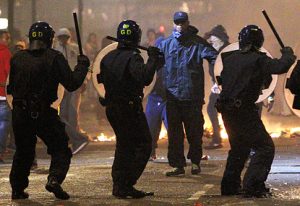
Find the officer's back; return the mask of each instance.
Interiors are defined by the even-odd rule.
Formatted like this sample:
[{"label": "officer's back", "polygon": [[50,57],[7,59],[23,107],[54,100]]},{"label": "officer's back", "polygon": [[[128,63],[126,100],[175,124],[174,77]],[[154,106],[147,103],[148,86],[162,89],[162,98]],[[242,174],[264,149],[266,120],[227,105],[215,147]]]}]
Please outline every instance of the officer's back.
[{"label": "officer's back", "polygon": [[264,78],[267,74],[264,72],[262,67],[257,60],[264,58],[265,54],[260,52],[252,51],[244,52],[237,50],[238,51],[229,52],[222,54],[223,64],[224,68],[221,75],[222,79],[222,89],[221,98],[246,98],[253,103],[257,99],[260,94],[262,83]]},{"label": "officer's back", "polygon": [[[117,35],[119,39],[124,41],[119,43],[117,48],[106,55],[101,62],[101,73],[97,75],[98,82],[103,83],[106,91],[105,96],[105,105],[112,102],[133,101],[141,101],[143,97],[143,88],[151,83],[156,69],[160,68],[164,64],[158,61],[159,56],[158,55],[159,50],[154,47],[150,47],[148,50],[149,57],[147,63],[145,64],[140,52],[137,48],[137,43],[140,42],[140,38],[141,33],[138,29],[130,35],[122,35],[121,32],[129,30],[126,25],[132,23],[128,19],[128,23],[122,23],[126,26],[119,26]],[[131,40],[131,44],[124,43],[129,39]]]},{"label": "officer's back", "polygon": [[[14,55],[11,61],[10,83],[8,89],[13,96],[14,100],[13,103],[20,101],[27,103],[33,99],[38,99],[42,104],[51,105],[57,98],[57,94],[58,84],[60,83],[69,91],[73,91],[79,88],[84,80],[88,70],[89,62],[85,56],[79,56],[77,65],[73,73],[62,53],[50,48],[51,46],[44,42],[44,38],[53,38],[54,32],[49,34],[49,37],[45,37],[45,33],[40,37],[38,37],[39,31],[35,31],[33,28],[31,33],[35,33],[30,45],[29,49],[20,51]],[[51,40],[48,44],[52,44]]]},{"label": "officer's back", "polygon": [[42,49],[38,50],[24,50],[19,52],[13,57],[12,61],[12,65],[13,71],[11,72],[12,88],[12,92],[14,100],[30,98],[31,95],[43,95],[41,98],[46,102],[50,104],[57,99],[57,91],[59,80],[60,79],[51,77],[52,76],[58,77],[59,72],[56,70],[61,69],[53,65],[55,57],[61,54],[51,49]]},{"label": "officer's back", "polygon": [[[240,50],[226,52],[222,54],[223,70],[221,74],[222,84],[222,91],[219,98],[230,100],[238,99],[251,104],[255,103],[261,93],[266,79],[268,79],[271,74],[281,74],[287,72],[295,59],[293,52],[290,48],[286,47],[281,50],[283,56],[279,59],[273,59],[267,56],[266,53],[260,52],[259,49],[263,43],[263,36],[261,30],[256,28],[257,27],[251,25],[243,29],[246,30],[253,29],[254,32],[258,33],[256,38],[253,41],[253,45],[243,39],[243,30],[241,32],[240,37]],[[249,32],[244,32],[246,36]],[[246,39],[252,36],[245,38]]]}]

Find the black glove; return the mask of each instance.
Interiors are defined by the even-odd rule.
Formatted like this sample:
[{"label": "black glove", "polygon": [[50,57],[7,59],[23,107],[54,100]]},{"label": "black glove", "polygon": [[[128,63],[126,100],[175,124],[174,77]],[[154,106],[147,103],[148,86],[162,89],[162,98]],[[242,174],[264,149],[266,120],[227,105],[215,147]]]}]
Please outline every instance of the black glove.
[{"label": "black glove", "polygon": [[280,50],[282,54],[284,54],[293,55],[294,53],[292,48],[290,47],[285,47]]},{"label": "black glove", "polygon": [[104,98],[100,96],[99,99],[100,104],[103,106],[107,106],[107,100]]},{"label": "black glove", "polygon": [[293,51],[291,47],[285,47],[281,49],[282,56],[283,55],[287,55],[287,57],[291,60],[289,61],[294,62],[295,61],[297,57],[295,56]]},{"label": "black glove", "polygon": [[77,63],[81,65],[85,65],[83,66],[88,67],[90,66],[90,62],[87,56],[83,55],[78,55],[77,59]]},{"label": "black glove", "polygon": [[154,47],[150,46],[147,51],[149,57],[157,57],[162,54],[158,48],[156,47]]},{"label": "black glove", "polygon": [[148,49],[148,56],[153,58],[157,59],[157,70],[158,70],[162,67],[164,66],[165,62],[164,56],[162,52],[156,47],[154,47],[150,46]]}]

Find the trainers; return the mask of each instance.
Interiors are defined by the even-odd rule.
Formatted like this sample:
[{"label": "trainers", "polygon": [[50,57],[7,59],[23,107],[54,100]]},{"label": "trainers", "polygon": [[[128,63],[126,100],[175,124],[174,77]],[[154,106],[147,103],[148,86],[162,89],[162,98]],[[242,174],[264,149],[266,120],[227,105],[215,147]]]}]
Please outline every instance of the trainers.
[{"label": "trainers", "polygon": [[78,153],[82,150],[88,145],[89,141],[87,140],[77,145],[75,145],[73,146],[73,150],[72,154],[74,155]]},{"label": "trainers", "polygon": [[61,186],[57,181],[55,178],[50,178],[47,183],[45,187],[47,191],[54,193],[55,197],[59,199],[66,200],[70,198],[69,194],[63,190]]},{"label": "trainers", "polygon": [[224,146],[220,143],[213,143],[209,144],[210,145],[203,147],[208,150],[219,149],[223,147]]},{"label": "trainers", "polygon": [[203,155],[201,158],[201,160],[208,160],[210,157],[207,155]]},{"label": "trainers", "polygon": [[196,175],[201,173],[201,169],[199,165],[200,164],[193,164],[195,163],[192,164],[191,173],[192,175]]},{"label": "trainers", "polygon": [[174,176],[183,176],[185,175],[185,171],[183,167],[176,167],[171,170],[167,172],[166,173],[165,175],[169,177]]},{"label": "trainers", "polygon": [[148,196],[152,196],[155,194],[152,192],[146,192],[135,189],[132,185],[132,187],[125,187],[115,186],[114,184],[112,194],[116,197],[120,199],[124,199],[131,198],[137,199],[142,198]]},{"label": "trainers", "polygon": [[29,198],[29,194],[27,192],[21,191],[13,191],[12,194],[11,199],[13,200],[24,199],[28,199]]}]

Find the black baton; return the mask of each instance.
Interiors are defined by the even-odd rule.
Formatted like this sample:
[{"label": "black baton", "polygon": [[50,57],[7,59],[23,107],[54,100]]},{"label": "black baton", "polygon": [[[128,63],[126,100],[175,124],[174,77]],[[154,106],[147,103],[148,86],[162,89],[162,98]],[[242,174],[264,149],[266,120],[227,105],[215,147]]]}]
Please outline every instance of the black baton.
[{"label": "black baton", "polygon": [[83,55],[83,53],[81,41],[79,29],[77,17],[76,11],[75,13],[74,11],[73,15],[75,26],[76,33],[78,46],[79,47],[79,51],[80,55]]},{"label": "black baton", "polygon": [[265,10],[262,10],[262,12],[269,25],[275,36],[281,47],[282,49],[284,46],[284,45],[281,39],[272,23]]},{"label": "black baton", "polygon": [[137,45],[133,45],[130,43],[126,41],[120,40],[114,37],[110,36],[106,36],[107,39],[117,42],[129,45],[130,46],[131,45],[138,48],[143,50],[148,51],[148,48],[143,46]]},{"label": "black baton", "polygon": [[[148,51],[148,48],[143,46],[138,45],[134,45],[130,42],[124,41],[125,40],[120,40],[114,37],[110,36],[106,36],[107,39],[117,42],[121,43],[134,47],[138,48],[142,50]],[[162,53],[160,50],[159,55],[164,55],[163,52]]]}]

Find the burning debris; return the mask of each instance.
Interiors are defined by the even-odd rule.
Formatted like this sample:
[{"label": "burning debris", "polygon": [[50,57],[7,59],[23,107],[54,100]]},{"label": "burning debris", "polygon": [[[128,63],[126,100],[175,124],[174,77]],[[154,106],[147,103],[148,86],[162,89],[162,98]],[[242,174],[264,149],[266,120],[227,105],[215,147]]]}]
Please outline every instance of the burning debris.
[{"label": "burning debris", "polygon": [[160,133],[159,137],[159,141],[161,139],[167,139],[168,138],[167,133],[167,131],[163,124],[162,124]]},{"label": "burning debris", "polygon": [[[270,136],[273,138],[300,138],[300,127],[296,127],[294,128],[282,128],[277,131],[271,132],[269,132]],[[213,132],[212,127],[206,127],[204,130],[204,137],[208,138],[212,138]],[[228,136],[225,129],[224,129],[221,124],[221,132],[220,130],[221,138],[224,139],[228,139]]]},{"label": "burning debris", "polygon": [[270,135],[272,138],[293,138],[300,137],[300,127],[295,127],[297,128],[291,128],[287,129],[289,128],[282,129],[278,132],[271,132]]},{"label": "burning debris", "polygon": [[[96,142],[109,142],[116,141],[116,137],[115,135],[111,136],[109,136],[103,133],[99,133],[101,134],[95,137],[93,137],[93,141]],[[167,139],[167,131],[163,124],[162,125],[159,137],[160,141],[162,139]]]},{"label": "burning debris", "polygon": [[[272,138],[295,138],[299,137],[300,139],[300,127],[296,127],[294,128],[281,128],[277,131],[268,132]],[[93,138],[93,141],[96,142],[109,142],[116,141],[116,137],[114,134],[113,136],[109,136],[103,133],[99,133],[101,134]],[[222,118],[219,118],[220,125],[221,131],[220,130],[221,138],[224,139],[228,139],[228,135],[224,127],[223,123]],[[203,136],[207,138],[212,138],[213,132],[213,130],[211,126],[205,126]],[[168,138],[167,131],[163,124],[162,123],[161,131],[159,136],[159,140],[166,139]]]},{"label": "burning debris", "polygon": [[104,134],[105,133],[99,133],[101,134],[95,137],[94,138],[94,142],[107,142],[116,141],[116,137],[115,135],[111,136],[110,137]]},{"label": "burning debris", "polygon": [[[300,137],[300,127],[295,127],[293,128],[277,128],[276,131],[270,131],[269,133],[272,138],[293,138]],[[219,113],[218,118],[219,122],[221,130],[220,129],[220,134],[222,139],[228,139],[228,135],[225,128],[224,127],[223,121],[221,116]],[[207,138],[212,138],[213,132],[213,128],[210,126],[206,126],[204,130],[204,132],[203,136]]]}]

